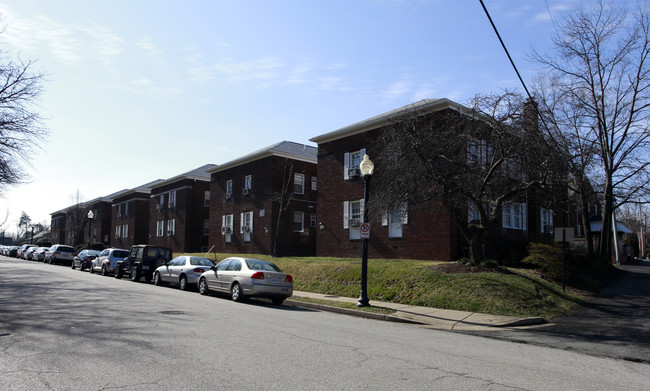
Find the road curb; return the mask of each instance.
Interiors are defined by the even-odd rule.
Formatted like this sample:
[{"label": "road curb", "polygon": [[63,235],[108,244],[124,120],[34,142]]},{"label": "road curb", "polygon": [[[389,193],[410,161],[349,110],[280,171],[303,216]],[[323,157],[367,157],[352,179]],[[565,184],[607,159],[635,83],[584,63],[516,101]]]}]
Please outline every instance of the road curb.
[{"label": "road curb", "polygon": [[285,304],[297,307],[320,310],[324,311],[337,313],[378,320],[395,322],[413,324],[427,324],[425,323],[416,321],[400,317],[385,314],[381,314],[346,308],[337,307],[314,303],[291,300],[285,300]]}]

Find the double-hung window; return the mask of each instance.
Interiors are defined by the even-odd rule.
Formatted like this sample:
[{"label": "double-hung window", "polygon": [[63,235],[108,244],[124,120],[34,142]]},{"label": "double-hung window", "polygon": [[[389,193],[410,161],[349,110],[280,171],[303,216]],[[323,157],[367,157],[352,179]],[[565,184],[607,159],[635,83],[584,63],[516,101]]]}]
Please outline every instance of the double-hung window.
[{"label": "double-hung window", "polygon": [[293,228],[293,232],[304,232],[304,212],[300,211],[294,211]]},{"label": "double-hung window", "polygon": [[204,194],[204,205],[205,207],[209,207],[210,205],[210,191],[205,191]]},{"label": "double-hung window", "polygon": [[544,233],[552,234],[553,232],[553,212],[550,210],[544,208],[540,208],[540,212],[541,232]]},{"label": "double-hung window", "polygon": [[244,179],[244,183],[243,194],[246,195],[251,193],[252,187],[252,175],[246,175]]},{"label": "double-hung window", "polygon": [[121,227],[123,226],[119,225],[116,225],[115,236],[118,240],[121,236]]},{"label": "double-hung window", "polygon": [[296,173],[294,175],[294,193],[297,194],[304,194],[304,182],[305,178],[304,174],[300,174]]},{"label": "double-hung window", "polygon": [[233,184],[232,180],[228,180],[226,183],[225,196],[226,199],[230,199],[232,196],[233,188]]},{"label": "double-hung window", "polygon": [[510,202],[504,204],[502,210],[502,224],[503,228],[518,230],[526,230],[526,203],[518,203]]},{"label": "double-hung window", "polygon": [[251,238],[251,235],[253,231],[253,211],[248,211],[250,212],[245,212],[241,213],[240,232],[243,236],[243,242],[250,242]]},{"label": "double-hung window", "polygon": [[164,236],[164,221],[157,221],[156,233],[157,237],[161,237]]},{"label": "double-hung window", "polygon": [[361,149],[361,150],[353,152],[349,152],[344,154],[344,179],[347,180],[350,178],[359,176],[361,175],[359,166],[366,151],[365,149]]},{"label": "double-hung window", "polygon": [[171,219],[167,221],[167,234],[168,236],[172,236],[175,235],[175,219]]},{"label": "double-hung window", "polygon": [[128,238],[128,224],[124,224],[122,227],[122,237],[124,238]]},{"label": "double-hung window", "polygon": [[175,190],[169,192],[169,208],[175,208],[176,204],[176,192]]}]

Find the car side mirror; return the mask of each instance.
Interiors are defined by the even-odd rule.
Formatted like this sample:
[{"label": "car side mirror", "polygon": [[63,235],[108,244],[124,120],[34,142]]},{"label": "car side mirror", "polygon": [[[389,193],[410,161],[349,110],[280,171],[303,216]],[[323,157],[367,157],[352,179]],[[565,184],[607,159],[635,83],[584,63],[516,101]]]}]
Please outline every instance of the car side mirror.
[{"label": "car side mirror", "polygon": [[210,270],[214,271],[218,270],[217,269],[216,265],[213,266],[212,267],[211,265]]}]

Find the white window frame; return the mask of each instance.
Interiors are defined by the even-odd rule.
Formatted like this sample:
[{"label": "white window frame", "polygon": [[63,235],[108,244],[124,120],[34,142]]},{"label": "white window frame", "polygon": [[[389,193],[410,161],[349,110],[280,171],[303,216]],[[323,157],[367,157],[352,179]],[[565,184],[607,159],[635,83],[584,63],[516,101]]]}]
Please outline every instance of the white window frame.
[{"label": "white window frame", "polygon": [[[253,231],[253,211],[249,211],[247,212],[242,212],[240,216],[240,232],[242,235],[244,242],[250,242]],[[249,228],[248,232],[244,232],[244,226],[248,226]]]},{"label": "white window frame", "polygon": [[305,186],[305,175],[303,174],[298,173],[294,173],[294,194],[298,194],[300,195],[304,194]]},{"label": "white window frame", "polygon": [[504,228],[516,230],[527,230],[526,214],[527,208],[525,203],[519,203],[509,202],[503,204],[502,211],[502,227]]},{"label": "white window frame", "polygon": [[232,180],[228,180],[226,181],[225,198],[228,199],[232,197],[233,187],[233,182]]},{"label": "white window frame", "polygon": [[[364,154],[366,154],[366,150],[367,149],[363,148],[359,150],[352,152],[346,152],[344,155],[344,179],[348,181],[350,177],[361,176],[359,165],[362,159]],[[358,163],[355,163],[355,156],[359,156]],[[355,170],[352,176],[350,174],[352,173],[351,170]]]},{"label": "white window frame", "polygon": [[162,221],[157,221],[156,233],[157,237],[163,237],[164,235],[164,227],[165,223],[164,220]]},{"label": "white window frame", "polygon": [[175,234],[175,219],[169,219],[171,220],[167,220],[167,236],[174,236]]},{"label": "white window frame", "polygon": [[159,206],[161,209],[164,208],[165,202],[165,195],[163,194],[162,193],[159,197]]},{"label": "white window frame", "polygon": [[177,194],[176,190],[174,190],[169,192],[169,198],[168,205],[170,209],[173,208],[175,208],[176,204],[176,198]]},{"label": "white window frame", "polygon": [[316,176],[312,176],[311,179],[311,190],[313,191],[317,191],[317,178]]},{"label": "white window frame", "polygon": [[115,237],[119,239],[120,237],[121,239],[121,225],[116,225],[115,236]]},{"label": "white window frame", "polygon": [[304,212],[300,211],[294,211],[293,222],[293,232],[300,232],[300,233],[304,232],[305,225],[304,224]]},{"label": "white window frame", "polygon": [[246,175],[244,179],[244,189],[252,190],[252,175]]},{"label": "white window frame", "polygon": [[124,238],[128,238],[128,224],[124,224],[122,227],[122,237]]},{"label": "white window frame", "polygon": [[540,232],[544,233],[553,234],[553,211],[540,207]]}]

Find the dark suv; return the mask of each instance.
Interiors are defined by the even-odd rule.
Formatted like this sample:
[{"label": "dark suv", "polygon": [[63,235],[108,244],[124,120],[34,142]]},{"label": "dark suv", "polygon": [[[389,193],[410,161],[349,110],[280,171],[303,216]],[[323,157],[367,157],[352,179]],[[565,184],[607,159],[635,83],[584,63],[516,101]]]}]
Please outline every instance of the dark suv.
[{"label": "dark suv", "polygon": [[115,278],[120,278],[124,275],[130,275],[131,280],[139,281],[143,276],[147,282],[151,281],[153,274],[157,267],[164,265],[172,259],[172,250],[165,247],[150,245],[133,245],[130,250],[128,256],[121,261],[118,260],[114,274]]}]

